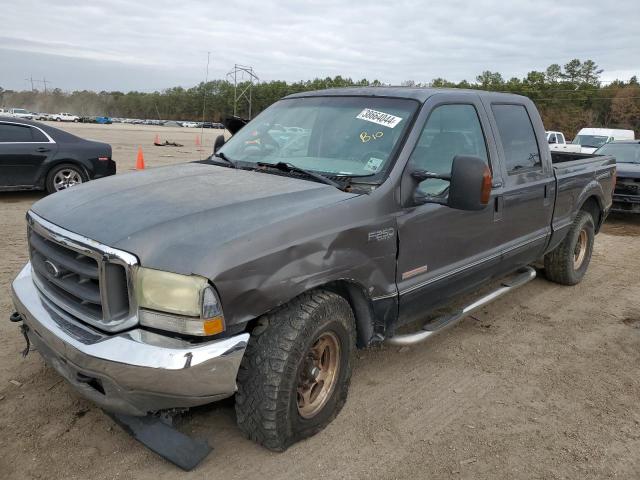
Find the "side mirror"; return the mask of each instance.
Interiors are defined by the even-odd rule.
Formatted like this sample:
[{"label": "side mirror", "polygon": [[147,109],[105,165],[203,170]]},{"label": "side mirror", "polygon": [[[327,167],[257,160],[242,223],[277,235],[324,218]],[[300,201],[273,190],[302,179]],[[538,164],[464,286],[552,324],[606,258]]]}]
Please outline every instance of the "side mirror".
[{"label": "side mirror", "polygon": [[215,153],[225,144],[225,139],[223,135],[219,135],[215,140],[213,150],[214,154]]},{"label": "side mirror", "polygon": [[420,195],[414,195],[415,204],[438,203],[454,209],[473,211],[482,210],[488,205],[492,187],[492,176],[488,165],[480,158],[472,156],[456,156],[453,160],[451,174],[443,175],[421,170],[415,171],[411,173],[412,178],[419,182],[432,178],[450,181],[447,198],[445,199],[427,197]]}]

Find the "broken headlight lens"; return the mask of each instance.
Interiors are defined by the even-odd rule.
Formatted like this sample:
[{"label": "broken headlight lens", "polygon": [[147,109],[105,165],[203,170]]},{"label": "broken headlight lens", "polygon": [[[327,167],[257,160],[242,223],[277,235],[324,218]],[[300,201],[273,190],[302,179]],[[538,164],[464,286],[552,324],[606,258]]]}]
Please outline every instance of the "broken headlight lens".
[{"label": "broken headlight lens", "polygon": [[141,325],[191,335],[205,336],[214,335],[225,330],[224,317],[217,294],[206,278],[195,275],[185,275],[139,267],[135,274],[134,289],[139,309],[139,320]]}]

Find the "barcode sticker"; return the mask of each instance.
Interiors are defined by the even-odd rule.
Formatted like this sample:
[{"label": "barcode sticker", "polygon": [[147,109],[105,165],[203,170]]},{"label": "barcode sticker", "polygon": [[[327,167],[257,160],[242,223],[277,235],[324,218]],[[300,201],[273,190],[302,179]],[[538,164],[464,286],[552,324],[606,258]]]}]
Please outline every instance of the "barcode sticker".
[{"label": "barcode sticker", "polygon": [[394,128],[403,118],[386,113],[374,110],[367,108],[365,108],[358,114],[356,118],[391,128]]}]

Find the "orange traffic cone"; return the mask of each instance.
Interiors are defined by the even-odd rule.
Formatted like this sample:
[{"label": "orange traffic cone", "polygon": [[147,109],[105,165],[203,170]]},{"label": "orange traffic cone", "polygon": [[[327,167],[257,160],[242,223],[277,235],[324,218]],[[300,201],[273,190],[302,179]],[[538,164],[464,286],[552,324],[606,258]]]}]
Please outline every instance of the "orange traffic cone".
[{"label": "orange traffic cone", "polygon": [[144,158],[143,152],[141,147],[139,147],[137,155],[136,168],[138,170],[140,170],[145,169]]},{"label": "orange traffic cone", "polygon": [[159,144],[160,143],[160,139],[159,134],[156,134],[154,141],[155,144]]},{"label": "orange traffic cone", "polygon": [[201,142],[200,137],[199,135],[196,136],[195,145],[197,146],[201,146]]}]

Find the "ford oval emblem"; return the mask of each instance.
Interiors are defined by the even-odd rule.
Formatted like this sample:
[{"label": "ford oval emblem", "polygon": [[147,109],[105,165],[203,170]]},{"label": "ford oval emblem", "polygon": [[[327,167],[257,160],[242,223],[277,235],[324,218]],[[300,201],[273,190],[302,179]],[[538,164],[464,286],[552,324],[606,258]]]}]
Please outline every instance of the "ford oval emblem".
[{"label": "ford oval emblem", "polygon": [[50,275],[56,278],[60,277],[60,273],[61,273],[59,269],[54,263],[49,260],[45,260],[44,264],[47,271]]}]

